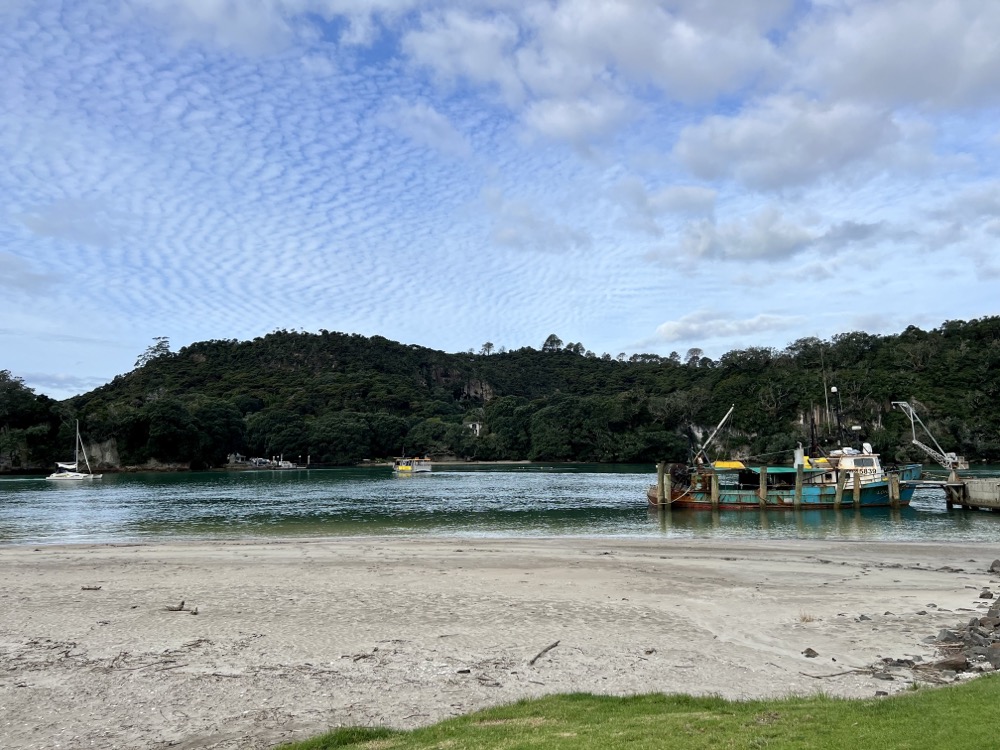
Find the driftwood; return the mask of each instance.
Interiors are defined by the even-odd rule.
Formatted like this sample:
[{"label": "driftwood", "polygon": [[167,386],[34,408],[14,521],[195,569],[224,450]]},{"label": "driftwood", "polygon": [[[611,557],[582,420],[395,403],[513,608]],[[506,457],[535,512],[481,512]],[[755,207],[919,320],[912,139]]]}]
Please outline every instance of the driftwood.
[{"label": "driftwood", "polygon": [[99,585],[95,586],[89,586],[85,585],[81,587],[81,589],[87,591],[94,591],[99,590],[103,587]]},{"label": "driftwood", "polygon": [[165,609],[167,611],[185,611],[185,601],[182,600],[179,605],[175,607],[173,606],[166,606]]},{"label": "driftwood", "polygon": [[557,640],[544,648],[533,657],[528,663],[528,665],[534,665],[537,660],[542,656],[554,648],[559,645],[560,641]]},{"label": "driftwood", "polygon": [[799,671],[799,674],[810,678],[819,679],[831,678],[854,673],[869,673],[872,671],[868,669],[852,669],[835,673],[820,675],[814,675]]},{"label": "driftwood", "polygon": [[961,654],[956,656],[948,658],[931,663],[923,663],[917,665],[913,668],[921,670],[949,670],[959,672],[968,669],[969,663],[966,656]]},{"label": "driftwood", "polygon": [[175,669],[184,667],[189,665],[185,664],[178,664],[160,667],[154,671],[163,671]]}]

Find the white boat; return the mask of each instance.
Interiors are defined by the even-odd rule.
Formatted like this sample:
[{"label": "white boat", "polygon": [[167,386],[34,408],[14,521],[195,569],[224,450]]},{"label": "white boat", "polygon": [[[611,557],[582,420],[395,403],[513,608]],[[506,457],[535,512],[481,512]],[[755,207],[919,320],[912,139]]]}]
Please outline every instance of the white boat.
[{"label": "white boat", "polygon": [[393,472],[407,475],[417,473],[430,472],[432,469],[432,463],[430,459],[426,458],[395,458],[393,465]]},{"label": "white boat", "polygon": [[[56,462],[58,470],[45,478],[48,480],[75,481],[101,479],[103,474],[94,474],[91,469],[87,455],[83,445],[79,430],[79,423],[77,420],[76,425],[76,435],[75,458],[74,462]],[[79,458],[81,453],[83,454],[87,469],[86,473],[79,471]]]}]

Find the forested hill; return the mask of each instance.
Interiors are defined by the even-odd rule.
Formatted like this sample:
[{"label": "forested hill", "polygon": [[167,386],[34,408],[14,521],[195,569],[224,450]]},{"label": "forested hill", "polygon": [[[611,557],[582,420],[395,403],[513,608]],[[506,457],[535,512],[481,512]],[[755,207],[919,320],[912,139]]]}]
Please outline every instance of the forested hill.
[{"label": "forested hill", "polygon": [[404,454],[426,454],[484,460],[514,459],[631,462],[685,459],[692,431],[704,436],[735,403],[733,420],[717,441],[720,452],[759,456],[788,454],[800,442],[809,445],[811,423],[829,447],[839,408],[843,425],[860,425],[860,436],[892,458],[924,458],[910,449],[909,421],[890,404],[903,399],[914,404],[943,447],[976,459],[1000,460],[1000,316],[965,322],[952,320],[929,332],[911,327],[899,335],[880,336],[859,332],[839,334],[830,340],[800,339],[781,351],[755,347],[730,352],[715,362],[695,348],[682,355],[597,356],[578,343],[565,344],[552,334],[539,349],[495,350],[491,343],[465,353],[451,354],[386,339],[322,331],[316,334],[281,331],[250,341],[206,341],[172,352],[162,338],[141,357],[135,370],[92,392],[60,403],[35,393],[0,369],[0,470],[47,467],[66,456],[76,417],[89,444],[99,447],[108,466],[187,462],[196,468],[223,464],[230,452],[338,465]]}]

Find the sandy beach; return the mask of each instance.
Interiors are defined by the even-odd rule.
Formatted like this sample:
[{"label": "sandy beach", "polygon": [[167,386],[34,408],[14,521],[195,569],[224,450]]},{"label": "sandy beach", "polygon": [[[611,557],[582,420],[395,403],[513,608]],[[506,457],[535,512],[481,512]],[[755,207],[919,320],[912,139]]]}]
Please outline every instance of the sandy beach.
[{"label": "sandy beach", "polygon": [[266,748],[343,725],[410,727],[524,697],[571,691],[622,694],[656,691],[719,695],[740,698],[819,692],[861,698],[906,689],[905,680],[879,681],[867,672],[851,672],[887,657],[935,657],[935,645],[924,640],[982,613],[981,589],[1000,585],[987,571],[1000,550],[979,546],[857,542],[761,542],[592,539],[449,539],[408,537],[0,548],[0,748]]}]

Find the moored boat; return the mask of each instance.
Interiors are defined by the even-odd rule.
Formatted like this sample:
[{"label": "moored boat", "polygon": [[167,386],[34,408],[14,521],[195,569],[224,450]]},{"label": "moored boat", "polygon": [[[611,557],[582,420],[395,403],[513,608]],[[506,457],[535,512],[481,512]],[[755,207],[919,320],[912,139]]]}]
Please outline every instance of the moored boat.
[{"label": "moored boat", "polygon": [[904,506],[909,504],[915,490],[914,480],[921,478],[922,466],[916,463],[886,467],[867,441],[860,450],[846,446],[822,455],[814,441],[813,455],[807,455],[800,443],[792,465],[750,465],[742,461],[711,461],[706,449],[734,411],[732,406],[706,441],[694,453],[688,465],[658,466],[657,483],[647,490],[649,504],[658,507],[729,509],[803,508],[810,509],[837,508],[847,505],[858,507]]},{"label": "moored boat", "polygon": [[408,475],[418,473],[430,472],[432,469],[432,463],[430,459],[426,457],[422,458],[412,457],[414,458],[395,458],[393,465],[393,469],[394,473]]},{"label": "moored boat", "polygon": [[[58,470],[46,477],[47,480],[70,481],[97,480],[102,478],[102,474],[94,474],[89,463],[89,459],[79,431],[79,423],[77,420],[76,430],[75,460],[71,462],[56,462]],[[85,460],[87,471],[83,472],[79,471],[79,459],[81,452]]]},{"label": "moored boat", "polygon": [[730,461],[690,466],[672,465],[664,476],[662,502],[659,482],[648,489],[647,498],[651,506],[669,505],[679,508],[733,509],[792,508],[816,509],[849,506],[867,507],[904,506],[909,504],[915,488],[906,483],[921,477],[920,463],[886,468],[867,443],[863,450],[844,448],[822,458],[801,457],[801,468],[785,466],[748,466],[742,462]]}]

